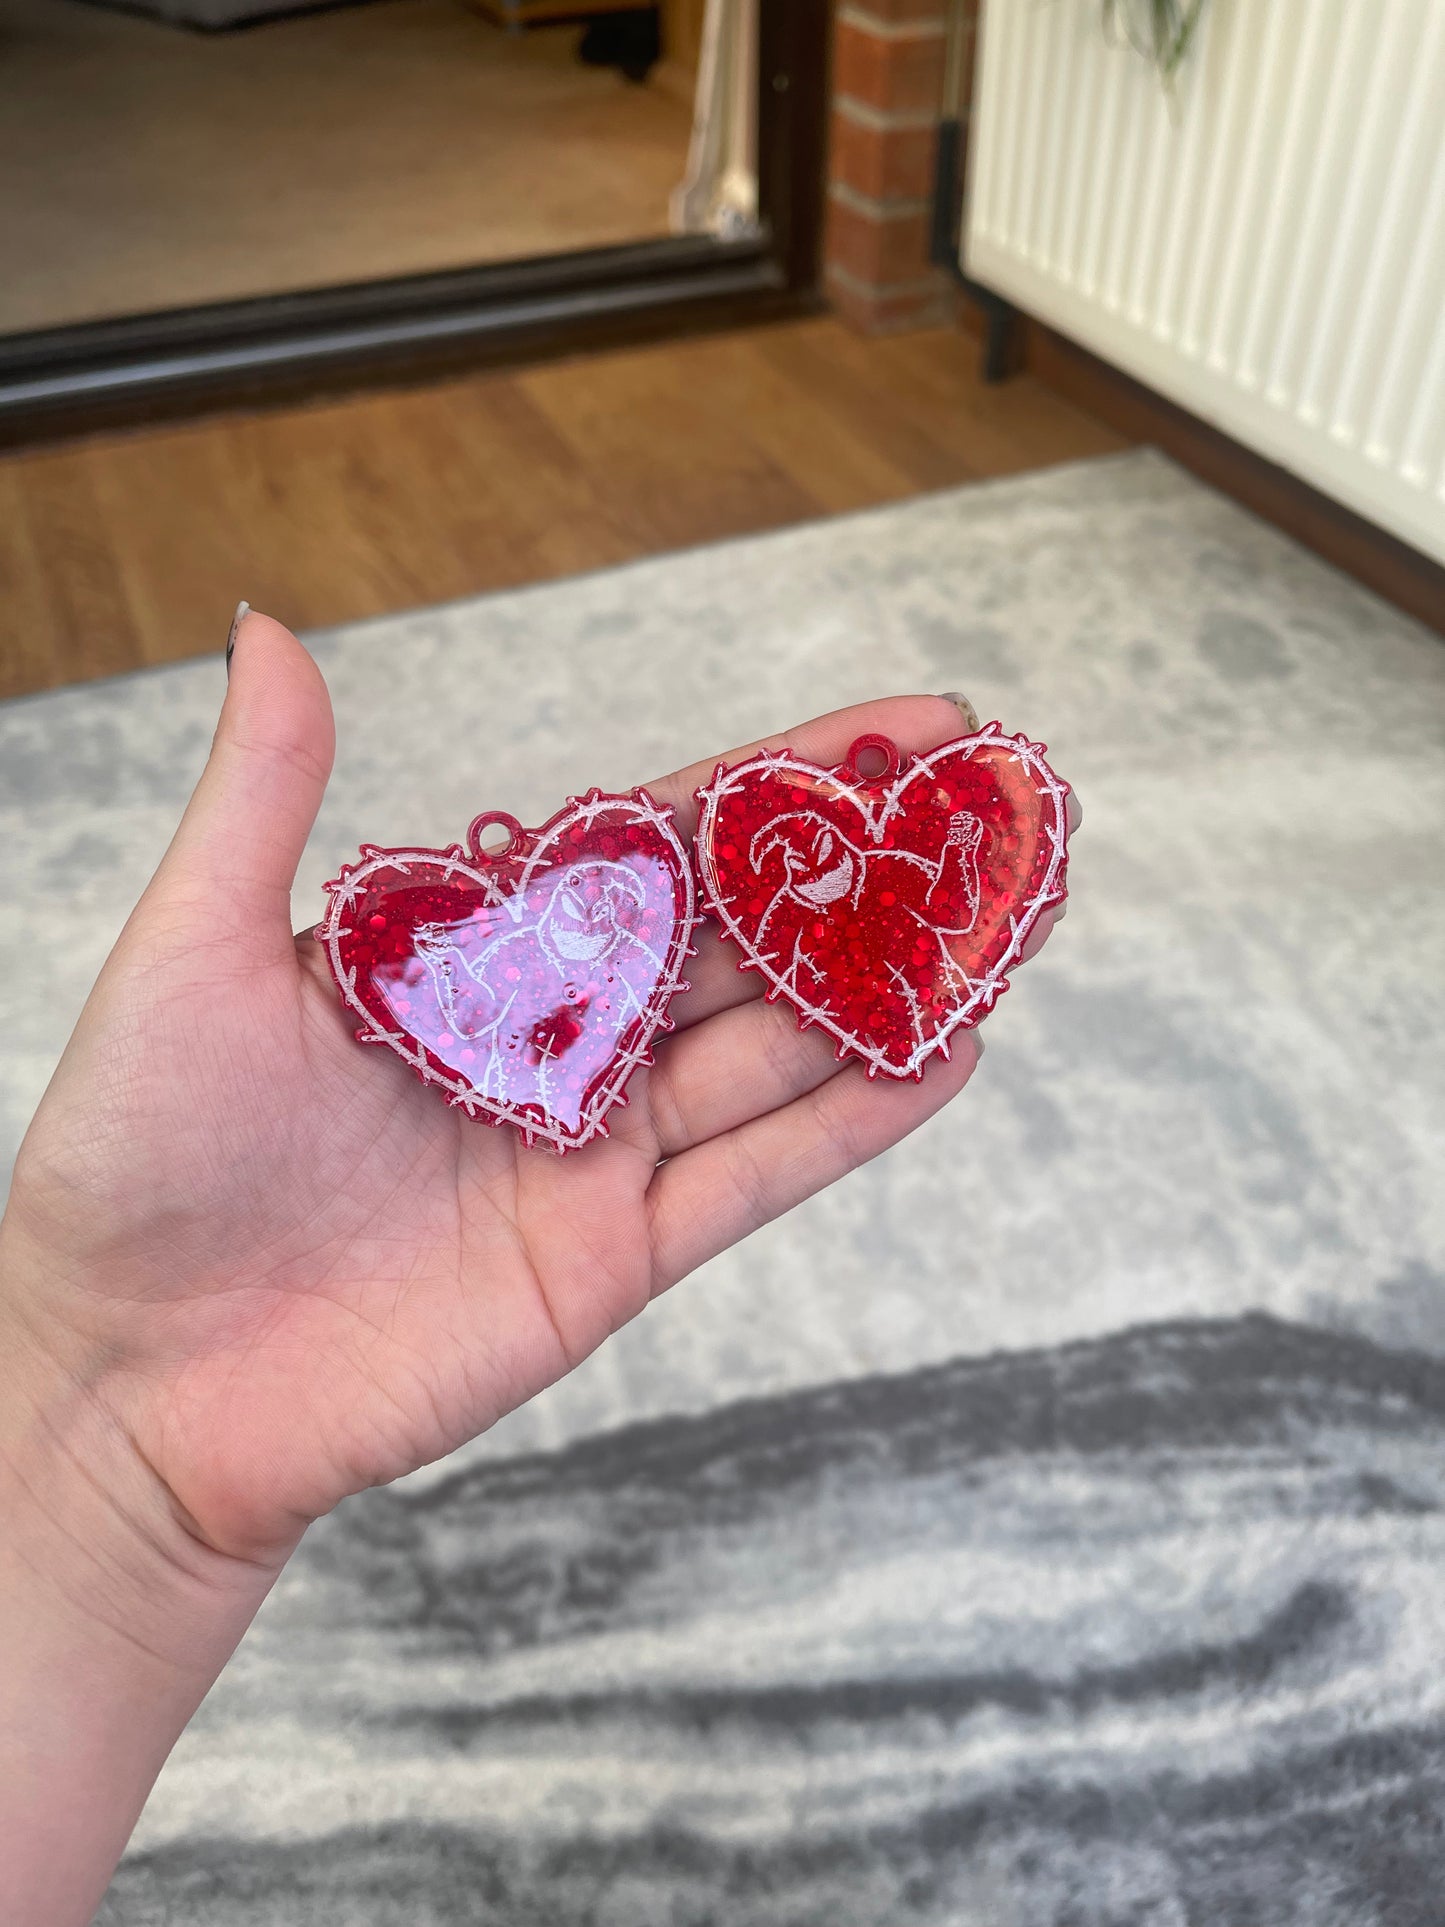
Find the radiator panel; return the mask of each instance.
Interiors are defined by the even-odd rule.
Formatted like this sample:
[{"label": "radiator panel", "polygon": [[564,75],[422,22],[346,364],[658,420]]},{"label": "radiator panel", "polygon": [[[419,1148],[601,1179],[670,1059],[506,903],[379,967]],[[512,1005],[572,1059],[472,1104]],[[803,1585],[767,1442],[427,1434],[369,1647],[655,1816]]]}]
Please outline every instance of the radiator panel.
[{"label": "radiator panel", "polygon": [[1107,41],[1097,0],[986,0],[972,132],[962,261],[971,276],[1437,560],[1445,562],[1445,0],[1384,0],[1345,9],[1328,0],[1214,0],[1171,94],[1137,53]]}]

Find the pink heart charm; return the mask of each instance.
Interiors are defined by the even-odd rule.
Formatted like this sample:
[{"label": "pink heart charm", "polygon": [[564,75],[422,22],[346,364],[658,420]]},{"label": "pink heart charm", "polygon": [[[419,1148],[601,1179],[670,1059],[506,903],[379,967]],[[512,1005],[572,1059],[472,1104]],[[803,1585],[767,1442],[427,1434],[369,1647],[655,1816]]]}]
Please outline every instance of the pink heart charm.
[{"label": "pink heart charm", "polygon": [[[387,1047],[470,1116],[516,1129],[563,1152],[606,1134],[606,1118],[659,1032],[671,1028],[667,1005],[677,992],[697,921],[692,869],[670,811],[639,790],[624,798],[592,791],[531,832],[500,811],[477,817],[465,844],[443,850],[362,848],[359,861],[328,884],[329,912],[317,931],[346,1006],[361,1019],[357,1040]],[[509,833],[506,847],[488,852],[479,839],[496,825]]]}]

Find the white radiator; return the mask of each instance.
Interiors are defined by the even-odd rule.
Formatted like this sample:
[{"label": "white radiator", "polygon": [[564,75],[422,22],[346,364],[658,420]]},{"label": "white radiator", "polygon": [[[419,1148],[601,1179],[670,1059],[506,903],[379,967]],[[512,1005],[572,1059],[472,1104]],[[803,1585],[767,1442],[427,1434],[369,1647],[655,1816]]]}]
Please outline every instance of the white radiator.
[{"label": "white radiator", "polygon": [[1209,0],[1200,34],[1169,95],[1140,55],[1105,39],[1099,0],[985,0],[963,246],[964,268],[979,281],[1428,554],[1445,562],[1445,0]]}]

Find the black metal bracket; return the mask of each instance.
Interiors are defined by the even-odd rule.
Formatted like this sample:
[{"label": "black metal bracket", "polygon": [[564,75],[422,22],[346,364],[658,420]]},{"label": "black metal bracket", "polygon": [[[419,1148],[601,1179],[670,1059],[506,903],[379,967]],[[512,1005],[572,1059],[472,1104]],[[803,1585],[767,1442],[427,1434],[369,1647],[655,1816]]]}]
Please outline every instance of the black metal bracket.
[{"label": "black metal bracket", "polygon": [[955,117],[940,122],[936,149],[930,256],[934,264],[946,269],[963,292],[984,312],[985,328],[981,373],[984,383],[998,383],[1019,370],[1019,312],[1008,300],[964,274],[961,263],[964,133],[963,121]]}]

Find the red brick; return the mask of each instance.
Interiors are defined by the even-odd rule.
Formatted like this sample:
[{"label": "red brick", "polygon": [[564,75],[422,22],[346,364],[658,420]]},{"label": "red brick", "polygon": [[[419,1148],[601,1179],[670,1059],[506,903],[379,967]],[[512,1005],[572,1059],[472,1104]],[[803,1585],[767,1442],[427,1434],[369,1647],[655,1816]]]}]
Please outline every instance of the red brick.
[{"label": "red brick", "polygon": [[834,109],[831,139],[831,179],[875,200],[927,198],[932,193],[938,132],[932,125],[888,128],[860,121],[843,109]]},{"label": "red brick", "polygon": [[851,19],[839,19],[835,44],[834,85],[836,95],[863,102],[881,112],[937,112],[940,104],[945,48],[943,32],[924,32],[916,35],[896,36],[871,32]]},{"label": "red brick", "polygon": [[891,282],[915,282],[929,267],[930,215],[927,207],[883,215],[861,210],[832,195],[828,205],[826,259],[861,284],[880,288]]},{"label": "red brick", "polygon": [[954,319],[958,303],[956,291],[942,274],[900,290],[863,290],[832,272],[827,279],[827,293],[832,308],[857,332],[872,335],[898,332],[950,324]]}]

